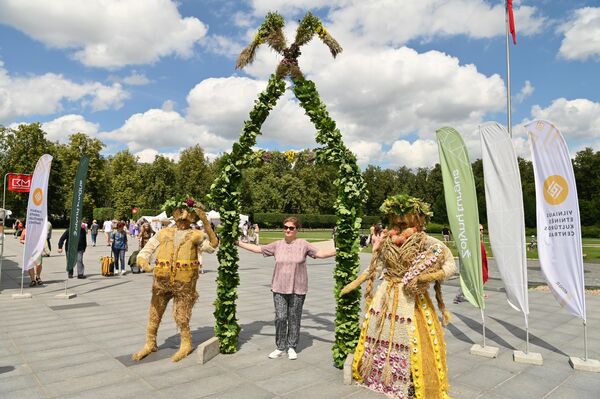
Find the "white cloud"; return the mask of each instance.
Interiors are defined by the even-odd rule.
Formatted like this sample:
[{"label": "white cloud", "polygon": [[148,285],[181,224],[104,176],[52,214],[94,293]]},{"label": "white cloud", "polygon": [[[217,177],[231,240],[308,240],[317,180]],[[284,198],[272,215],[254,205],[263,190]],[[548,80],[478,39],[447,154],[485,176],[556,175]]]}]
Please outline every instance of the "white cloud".
[{"label": "white cloud", "polygon": [[174,161],[177,162],[179,159],[181,149],[177,152],[165,153],[167,152],[160,152],[155,149],[151,148],[147,148],[134,154],[138,158],[139,162],[144,163],[153,163],[157,155],[161,155]]},{"label": "white cloud", "polygon": [[375,164],[379,163],[383,160],[384,152],[381,143],[377,142],[370,142],[362,140],[354,142],[348,144],[349,149],[356,155],[358,166],[365,167],[370,164]]},{"label": "white cloud", "polygon": [[129,97],[129,93],[125,91],[119,83],[114,83],[110,87],[97,82],[88,82],[79,84],[64,78],[61,74],[47,73],[43,75],[21,76],[10,76],[2,61],[0,61],[0,122],[18,117],[36,115],[47,115],[62,111],[66,104],[78,102],[80,106],[96,111],[121,108],[123,101]]},{"label": "white cloud", "polygon": [[402,166],[406,166],[410,168],[424,167],[428,167],[432,166],[439,161],[438,148],[436,141],[430,140],[424,140],[418,139],[411,143],[411,142],[404,140],[398,140],[393,143],[391,148],[386,154],[386,158],[390,167],[395,168]]},{"label": "white cloud", "polygon": [[146,74],[135,72],[137,71],[132,71],[130,75],[123,77],[121,77],[114,75],[109,76],[108,80],[112,82],[116,82],[132,86],[139,86],[146,85],[152,82],[149,78],[144,75]]},{"label": "white cloud", "polygon": [[237,57],[243,48],[243,45],[240,43],[235,41],[228,37],[220,35],[209,35],[206,39],[202,44],[204,48],[213,53],[229,57]]},{"label": "white cloud", "polygon": [[580,99],[568,100],[564,98],[558,98],[552,102],[552,104],[546,108],[542,108],[538,105],[532,107],[531,114],[533,119],[542,119],[547,120],[555,124],[557,128],[561,131],[567,140],[573,141],[595,139],[600,135],[600,103],[591,101],[587,99]]},{"label": "white cloud", "polygon": [[[409,40],[417,38],[429,39],[435,36],[464,35],[478,39],[505,35],[505,10],[503,2],[497,2],[493,5],[484,0],[458,0],[450,2],[446,0],[389,1],[339,0],[332,1],[316,0],[253,0],[254,14],[261,16],[272,10],[279,10],[284,14],[297,15],[302,10],[328,7],[329,11],[326,19],[333,22],[328,24],[328,29],[339,40],[345,43],[353,41],[361,42],[365,45],[374,45],[391,44],[395,46],[406,44]],[[536,7],[522,6],[514,8],[518,35],[532,35],[542,31],[546,18],[540,15]]]},{"label": "white cloud", "polygon": [[65,0],[57,1],[35,0],[24,1],[18,0],[0,0],[0,21],[17,29],[51,47],[65,49],[73,49],[72,57],[86,65],[104,68],[113,68],[131,64],[144,64],[156,61],[160,58],[171,55],[190,57],[193,53],[194,45],[206,35],[207,28],[201,21],[193,17],[182,18],[177,8],[177,3],[170,0],[121,1],[117,0]]},{"label": "white cloud", "polygon": [[68,114],[42,124],[42,129],[48,133],[48,138],[51,140],[63,143],[67,142],[70,135],[77,133],[84,133],[89,136],[94,136],[97,134],[100,124],[87,121],[82,115]]},{"label": "white cloud", "polygon": [[584,61],[589,58],[600,59],[600,8],[586,7],[575,11],[571,18],[558,29],[565,34],[558,55],[566,59]]},{"label": "white cloud", "polygon": [[529,80],[526,80],[524,85],[521,89],[519,93],[517,94],[516,99],[517,103],[522,103],[524,100],[532,95],[535,89]]},{"label": "white cloud", "polygon": [[103,140],[125,143],[134,153],[149,148],[159,149],[167,153],[169,148],[179,148],[199,144],[209,152],[219,152],[230,147],[231,142],[210,132],[204,127],[188,121],[175,111],[166,111],[158,109],[151,109],[143,113],[134,114],[120,127],[112,131],[99,133],[99,137]]}]

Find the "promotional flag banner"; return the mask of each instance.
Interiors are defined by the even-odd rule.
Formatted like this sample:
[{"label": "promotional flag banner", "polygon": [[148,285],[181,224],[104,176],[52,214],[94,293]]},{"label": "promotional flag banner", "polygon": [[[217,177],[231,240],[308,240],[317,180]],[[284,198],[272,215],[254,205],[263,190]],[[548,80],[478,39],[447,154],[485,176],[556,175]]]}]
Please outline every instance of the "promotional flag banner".
[{"label": "promotional flag banner", "polygon": [[7,177],[8,177],[8,190],[15,192],[29,192],[31,185],[31,175],[27,174],[21,174],[9,173]]},{"label": "promotional flag banner", "polygon": [[516,46],[516,31],[514,19],[513,8],[513,1],[511,0],[507,0],[506,2],[507,14],[508,16],[509,30],[512,36],[513,42]]},{"label": "promotional flag banner", "polygon": [[585,322],[586,316],[580,214],[574,172],[566,142],[557,128],[550,121],[536,120],[524,126],[528,133],[533,162],[536,192],[538,247],[540,265],[549,287],[558,302],[572,314],[581,317]]},{"label": "promotional flag banner", "polygon": [[78,168],[75,177],[73,188],[73,195],[70,221],[68,247],[67,252],[67,270],[70,274],[72,272],[77,258],[77,250],[79,239],[81,232],[82,216],[82,212],[85,184],[89,162],[89,156],[83,156],[80,160]]},{"label": "promotional flag banner", "polygon": [[48,182],[52,159],[52,156],[45,154],[40,157],[37,163],[31,181],[31,189],[29,195],[26,222],[26,234],[24,251],[23,256],[23,272],[30,269],[34,266],[37,259],[41,256],[47,237],[47,192]]},{"label": "promotional flag banner", "polygon": [[505,287],[508,302],[514,308],[527,316],[529,312],[528,295],[524,213],[521,179],[516,154],[510,136],[504,127],[494,121],[480,126],[481,141],[489,237],[495,260]]},{"label": "promotional flag banner", "polygon": [[460,264],[460,283],[466,299],[472,304],[480,309],[484,310],[481,252],[479,234],[478,206],[472,169],[465,144],[459,132],[450,127],[444,127],[436,131],[444,188],[445,198],[448,217],[458,252]]}]

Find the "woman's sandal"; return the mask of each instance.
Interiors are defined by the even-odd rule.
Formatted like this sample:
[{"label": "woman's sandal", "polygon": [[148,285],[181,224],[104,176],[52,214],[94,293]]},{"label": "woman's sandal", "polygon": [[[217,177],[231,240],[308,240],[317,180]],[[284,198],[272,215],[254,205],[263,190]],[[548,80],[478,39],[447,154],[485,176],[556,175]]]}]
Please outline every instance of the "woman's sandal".
[{"label": "woman's sandal", "polygon": [[39,278],[41,277],[36,277],[36,282],[38,286],[39,286],[43,285],[43,281]]},{"label": "woman's sandal", "polygon": [[37,285],[37,282],[34,280],[32,280],[29,285],[29,287],[33,287]]}]

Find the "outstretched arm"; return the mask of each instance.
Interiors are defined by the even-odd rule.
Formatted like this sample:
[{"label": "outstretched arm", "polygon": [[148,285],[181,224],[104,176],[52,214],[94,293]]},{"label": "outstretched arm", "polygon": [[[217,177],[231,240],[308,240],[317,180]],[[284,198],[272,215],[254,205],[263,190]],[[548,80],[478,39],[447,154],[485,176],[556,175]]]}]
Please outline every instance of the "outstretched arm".
[{"label": "outstretched arm", "polygon": [[208,235],[210,246],[213,248],[217,248],[218,244],[218,239],[212,228],[204,211],[202,208],[197,207],[195,210],[196,213],[199,217],[203,224],[205,233]]},{"label": "outstretched arm", "polygon": [[345,295],[358,288],[362,283],[368,279],[368,275],[369,275],[368,269],[366,269],[360,276],[356,279],[344,287],[340,292],[340,296],[341,296]]},{"label": "outstretched arm", "polygon": [[258,245],[247,243],[240,241],[238,241],[238,246],[242,248],[251,252],[258,253],[258,254],[262,253],[261,247]]},{"label": "outstretched arm", "polygon": [[334,249],[324,250],[320,250],[315,254],[315,258],[327,258],[332,257],[336,255],[336,252],[335,247]]}]

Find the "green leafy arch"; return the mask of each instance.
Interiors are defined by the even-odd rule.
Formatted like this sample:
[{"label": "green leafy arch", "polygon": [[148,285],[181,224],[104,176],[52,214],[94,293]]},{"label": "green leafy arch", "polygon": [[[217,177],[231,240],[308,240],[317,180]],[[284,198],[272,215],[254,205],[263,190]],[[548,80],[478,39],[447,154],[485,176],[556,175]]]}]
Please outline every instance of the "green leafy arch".
[{"label": "green leafy arch", "polygon": [[342,367],[347,355],[355,349],[359,336],[360,291],[356,290],[352,294],[340,297],[338,291],[358,276],[360,266],[358,238],[363,206],[366,199],[366,188],[355,157],[343,143],[342,136],[320,98],[314,83],[304,77],[298,65],[301,46],[308,43],[316,34],[329,48],[334,57],[343,50],[334,38],[330,36],[317,17],[309,13],[301,20],[293,43],[288,48],[283,32],[284,18],[276,13],[269,13],[260,27],[253,41],[242,51],[235,67],[242,68],[253,61],[256,49],[264,42],[284,57],[269,80],[266,88],[258,97],[244,126],[240,139],[224,157],[222,170],[212,185],[208,201],[220,211],[223,228],[218,259],[220,263],[217,280],[217,297],[215,301],[215,333],[219,340],[221,353],[234,353],[237,349],[238,337],[240,330],[236,316],[237,287],[239,283],[237,242],[239,235],[238,228],[240,208],[240,194],[241,172],[245,167],[259,165],[262,160],[261,153],[252,150],[263,123],[285,90],[285,78],[289,76],[293,84],[293,92],[317,130],[316,140],[322,147],[317,149],[317,162],[333,164],[338,167],[338,175],[334,183],[337,190],[337,198],[334,205],[336,212],[337,246],[334,294],[337,300],[335,326],[335,343],[332,350],[334,363],[338,367]]}]

